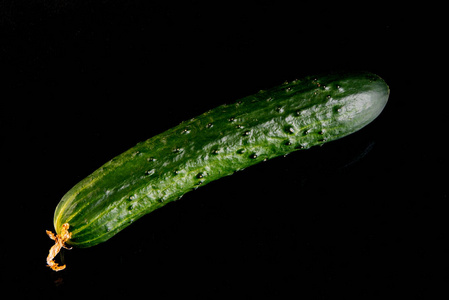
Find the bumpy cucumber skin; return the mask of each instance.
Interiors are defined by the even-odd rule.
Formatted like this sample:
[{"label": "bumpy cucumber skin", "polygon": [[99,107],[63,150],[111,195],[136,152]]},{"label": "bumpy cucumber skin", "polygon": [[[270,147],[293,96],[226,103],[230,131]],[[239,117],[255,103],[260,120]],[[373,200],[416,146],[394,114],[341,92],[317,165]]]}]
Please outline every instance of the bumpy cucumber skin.
[{"label": "bumpy cucumber skin", "polygon": [[389,94],[389,88],[381,78],[371,73],[354,73],[350,74],[335,74],[296,80],[242,99],[233,104],[220,106],[143,142],[114,158],[77,184],[63,196],[55,211],[54,220],[55,229],[59,234],[63,223],[69,223],[72,237],[67,243],[79,247],[89,247],[105,241],[144,215],[182,196],[189,191],[215,180],[265,160],[341,138],[362,128],[378,116],[386,104]]}]

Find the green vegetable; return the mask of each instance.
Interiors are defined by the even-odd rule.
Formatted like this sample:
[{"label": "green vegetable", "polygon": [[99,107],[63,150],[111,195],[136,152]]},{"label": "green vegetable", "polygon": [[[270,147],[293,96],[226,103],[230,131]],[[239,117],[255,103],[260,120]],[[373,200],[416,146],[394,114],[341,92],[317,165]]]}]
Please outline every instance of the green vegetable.
[{"label": "green vegetable", "polygon": [[[348,73],[306,78],[285,83],[277,87],[243,98],[233,104],[220,106],[136,145],[127,151],[111,160],[77,184],[63,196],[54,213],[54,225],[58,236],[66,236],[64,243],[79,247],[89,247],[107,240],[141,217],[170,202],[178,199],[191,190],[265,160],[341,138],[360,129],[375,119],[381,112],[386,104],[389,94],[389,88],[381,78],[371,73]],[[67,222],[71,228],[67,231],[62,228]]]}]

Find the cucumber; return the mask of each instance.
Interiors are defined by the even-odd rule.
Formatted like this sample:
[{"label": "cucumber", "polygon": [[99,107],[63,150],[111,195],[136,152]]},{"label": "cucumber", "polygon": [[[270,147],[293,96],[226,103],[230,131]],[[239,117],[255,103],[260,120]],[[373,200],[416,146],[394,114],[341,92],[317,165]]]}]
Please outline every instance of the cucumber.
[{"label": "cucumber", "polygon": [[[210,182],[263,161],[298,150],[308,148],[341,138],[360,129],[372,121],[381,113],[388,99],[389,87],[379,76],[365,72],[306,77],[300,80],[295,80],[241,99],[233,104],[220,106],[136,145],[127,151],[109,161],[77,184],[65,194],[57,206],[54,215],[54,225],[57,235],[48,234],[56,241],[57,251],[66,244],[78,247],[89,247],[106,241],[141,217],[170,202],[179,199],[186,193]],[[64,268],[53,262],[53,269]],[[57,253],[54,248],[50,262]]]}]

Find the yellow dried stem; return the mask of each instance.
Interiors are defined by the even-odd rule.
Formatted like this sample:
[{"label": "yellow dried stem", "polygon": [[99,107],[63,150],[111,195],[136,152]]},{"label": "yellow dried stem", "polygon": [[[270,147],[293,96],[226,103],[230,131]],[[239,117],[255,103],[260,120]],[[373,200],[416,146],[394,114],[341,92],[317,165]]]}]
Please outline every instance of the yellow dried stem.
[{"label": "yellow dried stem", "polygon": [[65,269],[66,265],[59,266],[54,260],[55,256],[60,252],[61,248],[64,248],[69,250],[72,249],[65,246],[65,242],[71,238],[71,233],[69,233],[68,228],[69,230],[69,225],[70,224],[66,223],[62,225],[61,234],[57,234],[56,236],[50,231],[47,230],[46,232],[51,239],[55,241],[55,245],[52,246],[49,252],[47,259],[47,263],[50,268],[55,271],[59,271]]}]

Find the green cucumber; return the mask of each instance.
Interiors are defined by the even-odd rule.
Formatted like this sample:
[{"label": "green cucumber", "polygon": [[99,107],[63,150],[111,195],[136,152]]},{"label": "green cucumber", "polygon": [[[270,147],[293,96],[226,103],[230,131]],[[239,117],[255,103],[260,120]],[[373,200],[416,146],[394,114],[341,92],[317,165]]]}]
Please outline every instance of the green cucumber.
[{"label": "green cucumber", "polygon": [[360,129],[375,119],[381,112],[386,104],[389,94],[389,88],[379,76],[370,73],[362,72],[309,77],[285,83],[279,86],[241,99],[233,104],[220,106],[136,145],[127,151],[111,160],[77,184],[65,194],[55,210],[54,225],[58,235],[62,234],[63,224],[70,224],[70,237],[66,241],[69,246],[88,247],[104,242],[141,217],[181,197],[186,193],[208,183],[265,160],[341,138]]}]

